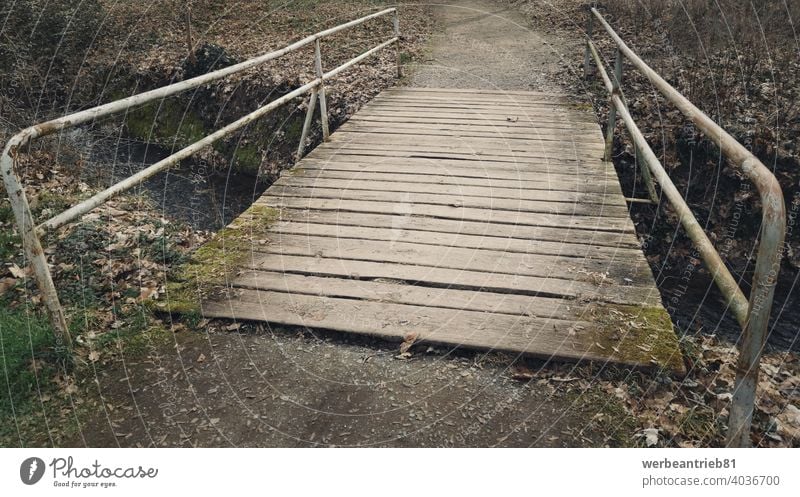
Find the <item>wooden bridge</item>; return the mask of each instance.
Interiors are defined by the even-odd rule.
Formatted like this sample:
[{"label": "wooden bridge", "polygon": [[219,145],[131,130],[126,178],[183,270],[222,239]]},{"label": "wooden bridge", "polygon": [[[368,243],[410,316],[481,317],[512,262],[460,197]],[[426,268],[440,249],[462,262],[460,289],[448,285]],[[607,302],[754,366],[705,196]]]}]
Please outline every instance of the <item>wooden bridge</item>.
[{"label": "wooden bridge", "polygon": [[383,92],[276,182],[242,216],[199,252],[167,299],[176,310],[198,308],[204,316],[258,321],[487,350],[497,350],[551,359],[587,360],[682,370],[676,337],[639,244],[612,163],[602,160],[605,141],[590,109],[563,95],[504,91],[394,88]]},{"label": "wooden bridge", "polygon": [[[24,248],[57,339],[56,350],[70,350],[71,337],[40,236],[79,220],[85,213],[240,130],[292,100],[310,94],[301,143],[301,152],[318,99],[325,142],[270,188],[263,197],[205,246],[201,247],[169,288],[164,310],[373,335],[410,342],[421,341],[530,355],[550,359],[587,360],[683,371],[676,337],[639,246],[614,169],[601,155],[608,157],[618,116],[643,162],[641,173],[652,201],[668,201],[743,331],[729,419],[728,446],[748,446],[761,352],[764,348],[786,230],[786,209],[779,182],[764,164],[638,57],[594,8],[589,11],[583,76],[592,77],[592,61],[610,97],[606,144],[591,113],[569,97],[531,92],[398,88],[385,91],[333,134],[329,135],[325,82],[400,40],[398,10],[389,8],[308,36],[281,49],[195,77],[27,127],[9,139],[0,155],[0,171]],[[313,43],[316,78],[37,225],[17,170],[19,157],[34,140],[187,91],[254,68]],[[721,154],[758,190],[762,219],[750,296],[746,296],[633,119],[621,88],[623,60],[627,60],[673,105],[720,149]],[[341,31],[392,16],[392,37],[325,73],[319,40]],[[597,22],[616,45],[614,72],[610,74],[592,39],[592,22]]]}]

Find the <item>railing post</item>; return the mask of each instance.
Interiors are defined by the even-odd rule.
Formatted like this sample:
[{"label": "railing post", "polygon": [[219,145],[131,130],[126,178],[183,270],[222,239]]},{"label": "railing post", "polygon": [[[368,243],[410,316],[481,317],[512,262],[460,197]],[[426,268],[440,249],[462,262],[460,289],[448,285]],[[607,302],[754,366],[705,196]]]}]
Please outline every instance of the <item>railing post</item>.
[{"label": "railing post", "polygon": [[613,149],[613,141],[616,123],[616,108],[614,102],[614,95],[619,95],[623,67],[622,54],[618,49],[616,53],[614,73],[614,78],[612,81],[612,90],[609,102],[609,107],[608,120],[605,141],[604,161],[611,161]]},{"label": "railing post", "polygon": [[[328,141],[330,133],[327,111],[326,95],[323,81],[319,86],[318,92],[320,107],[321,118],[323,134],[323,140]],[[320,40],[318,37],[315,41],[315,69],[317,78],[323,78],[324,72],[323,74],[321,55]]]},{"label": "railing post", "polygon": [[592,42],[593,18],[592,12],[589,10],[587,29],[586,33],[587,35],[587,39],[585,51],[584,66],[584,78],[587,79],[593,74],[590,63],[591,61],[591,57],[589,44]]},{"label": "railing post", "polygon": [[36,232],[36,227],[27,197],[14,167],[16,156],[20,151],[23,139],[18,135],[11,139],[0,157],[0,166],[6,190],[21,237],[24,251],[33,269],[36,282],[53,326],[56,340],[56,351],[70,351],[72,347],[71,338],[62,307],[50,272],[48,263],[41,244]]},{"label": "railing post", "polygon": [[318,93],[316,88],[314,88],[311,93],[308,101],[307,110],[296,156],[296,160],[299,160],[304,156],[305,144],[313,117],[316,106],[317,94]]},{"label": "railing post", "polygon": [[749,303],[747,321],[742,334],[740,350],[736,365],[736,374],[729,418],[729,429],[726,442],[727,447],[751,447],[750,433],[759,373],[761,356],[767,339],[769,319],[783,253],[782,249],[785,235],[785,212],[783,195],[776,179],[772,177],[764,187],[770,190],[768,194],[762,196],[763,209],[767,212],[766,216],[773,224],[762,223],[761,235]]},{"label": "railing post", "polygon": [[396,57],[397,79],[402,78],[401,52],[400,51],[400,36],[399,13],[395,9],[393,19],[393,27],[394,35],[398,40],[395,47]]}]

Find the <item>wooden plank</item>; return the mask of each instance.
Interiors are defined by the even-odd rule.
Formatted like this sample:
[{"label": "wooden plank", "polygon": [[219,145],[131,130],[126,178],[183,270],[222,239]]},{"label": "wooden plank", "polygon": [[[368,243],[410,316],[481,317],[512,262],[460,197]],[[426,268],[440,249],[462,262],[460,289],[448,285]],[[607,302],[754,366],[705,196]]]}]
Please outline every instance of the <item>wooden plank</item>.
[{"label": "wooden plank", "polygon": [[434,174],[441,174],[449,171],[470,169],[486,174],[504,174],[508,177],[523,177],[533,175],[544,177],[548,175],[557,175],[581,179],[592,178],[600,178],[608,180],[616,180],[617,176],[612,164],[595,159],[584,159],[568,161],[554,158],[522,159],[513,162],[488,160],[482,157],[455,158],[439,157],[429,157],[422,154],[402,157],[373,155],[369,152],[361,153],[353,153],[349,151],[318,148],[304,159],[303,165],[312,162],[317,165],[328,165],[335,168],[342,164],[365,164],[364,167],[395,166],[415,166],[419,174],[425,174],[426,170]]},{"label": "wooden plank", "polygon": [[[577,122],[587,122],[586,117],[593,115],[584,111],[568,107],[556,107],[551,105],[541,104],[498,104],[486,105],[463,103],[437,103],[422,101],[383,102],[379,101],[374,101],[361,108],[371,110],[387,112],[393,111],[406,112],[418,112],[422,114],[437,113],[455,113],[473,116],[478,115],[502,116],[503,118],[519,116],[531,119],[546,116],[556,116],[560,117],[578,115],[582,117]],[[543,121],[547,121],[547,117],[544,117]]]},{"label": "wooden plank", "polygon": [[342,226],[356,226],[412,230],[454,234],[477,235],[484,238],[498,238],[502,240],[549,241],[565,244],[580,242],[602,247],[640,249],[640,243],[633,233],[623,232],[589,231],[564,227],[543,227],[514,224],[495,224],[484,220],[475,222],[461,220],[441,219],[423,216],[373,214],[360,212],[330,211],[283,208],[280,212],[280,219],[287,221],[295,221],[299,223],[315,223]]},{"label": "wooden plank", "polygon": [[356,147],[319,147],[307,156],[315,159],[355,161],[382,161],[396,159],[406,161],[415,159],[424,161],[428,161],[429,166],[433,163],[444,165],[477,165],[483,167],[495,169],[543,171],[554,168],[560,171],[584,171],[588,174],[593,173],[592,168],[608,168],[600,158],[577,157],[571,158],[560,155],[536,157],[490,156],[475,154],[447,152],[449,153],[414,151],[389,151],[360,149]]},{"label": "wooden plank", "polygon": [[514,275],[522,275],[598,284],[603,283],[612,286],[627,287],[631,286],[646,287],[652,280],[652,272],[642,256],[634,259],[622,257],[603,259],[568,257],[529,253],[506,252],[494,250],[429,245],[396,240],[389,243],[381,241],[328,237],[323,236],[270,233],[265,243],[254,243],[251,248],[255,268],[263,258],[259,254],[278,254],[403,264],[413,259],[414,265]]},{"label": "wooden plank", "polygon": [[438,140],[441,144],[445,139],[458,140],[468,140],[473,137],[482,141],[493,142],[500,146],[519,145],[557,147],[562,147],[567,144],[572,145],[585,144],[591,147],[595,147],[604,145],[598,140],[590,140],[578,133],[518,133],[518,132],[503,134],[493,131],[478,132],[469,130],[454,131],[439,127],[433,126],[428,127],[423,130],[415,126],[410,127],[400,126],[393,127],[365,126],[351,123],[350,125],[344,125],[337,129],[337,134],[343,134],[338,138],[353,138],[358,135],[371,138],[382,138],[388,140],[407,140],[414,135],[426,141]]},{"label": "wooden plank", "polygon": [[431,110],[427,112],[420,112],[416,109],[404,110],[397,109],[385,110],[379,108],[365,109],[356,114],[361,117],[385,117],[394,118],[398,120],[424,118],[445,121],[462,121],[466,123],[511,125],[515,127],[528,126],[536,127],[545,124],[563,125],[569,129],[583,126],[592,128],[597,125],[595,117],[584,113],[562,113],[550,112],[542,115],[528,114],[522,112],[512,113],[493,113],[485,112],[475,113],[451,112]]},{"label": "wooden plank", "polygon": [[593,193],[620,196],[622,193],[617,181],[605,181],[601,179],[594,181],[570,179],[554,179],[552,175],[538,176],[531,179],[502,179],[456,175],[418,174],[414,172],[402,171],[384,172],[365,170],[356,166],[351,169],[344,169],[336,168],[337,164],[329,164],[330,167],[312,165],[307,161],[302,167],[285,172],[282,178],[334,179],[343,180],[348,180],[351,185],[361,181],[380,181],[463,187],[504,188],[519,190],[540,190],[549,192],[586,193]]},{"label": "wooden plank", "polygon": [[393,280],[357,280],[329,277],[309,276],[279,272],[247,270],[237,275],[230,282],[233,287],[282,292],[293,294],[313,295],[350,298],[362,300],[445,308],[526,316],[536,316],[571,321],[590,320],[592,311],[598,308],[597,303],[593,306],[576,305],[570,300],[503,293],[482,292],[415,285]]},{"label": "wooden plank", "polygon": [[623,198],[617,194],[584,193],[522,188],[519,184],[514,188],[491,186],[464,186],[411,182],[396,179],[392,181],[383,181],[362,176],[355,180],[304,177],[287,175],[282,177],[273,184],[282,186],[350,190],[384,191],[479,197],[494,199],[544,201],[559,203],[578,203],[613,205],[622,206],[627,213],[627,206]]},{"label": "wooden plank", "polygon": [[393,115],[389,116],[371,115],[362,115],[357,113],[349,119],[355,122],[371,123],[411,124],[409,123],[450,125],[485,126],[499,128],[498,132],[508,129],[526,130],[532,132],[536,130],[553,129],[584,132],[585,131],[600,131],[599,125],[590,123],[556,122],[527,122],[523,121],[511,122],[507,120],[481,120],[471,124],[468,120],[453,118],[441,118],[425,116],[408,117]]},{"label": "wooden plank", "polygon": [[204,302],[203,313],[207,316],[231,317],[242,320],[259,320],[290,325],[359,333],[399,341],[411,332],[416,333],[417,342],[521,353],[546,359],[557,357],[564,359],[603,361],[613,360],[634,366],[651,366],[649,354],[642,352],[637,359],[600,345],[593,337],[606,331],[596,324],[588,321],[576,322],[459,310],[359,301],[344,299],[239,289],[235,291],[236,306],[225,302]]},{"label": "wooden plank", "polygon": [[337,141],[331,141],[328,146],[323,149],[317,149],[312,153],[316,158],[323,153],[332,154],[340,153],[395,157],[410,157],[419,156],[474,160],[481,160],[496,162],[516,163],[533,159],[568,161],[583,161],[599,163],[602,158],[602,153],[599,149],[595,151],[567,150],[539,150],[521,151],[505,149],[479,149],[455,146],[416,145],[410,144],[404,145],[382,144],[352,143]]},{"label": "wooden plank", "polygon": [[521,295],[573,299],[576,305],[591,302],[599,302],[623,305],[660,305],[660,296],[654,286],[642,287],[590,283],[581,281],[539,277],[516,274],[508,274],[384,262],[376,262],[345,259],[336,259],[278,254],[267,254],[259,258],[257,264],[252,263],[252,256],[257,254],[248,254],[249,257],[242,267],[246,269],[294,274],[332,276],[357,280],[382,278],[410,282],[420,282],[427,285],[484,292],[507,293]]},{"label": "wooden plank", "polygon": [[368,122],[351,119],[337,129],[346,131],[353,130],[357,131],[372,130],[388,130],[398,132],[415,132],[420,136],[434,135],[436,131],[456,136],[469,136],[474,133],[479,133],[500,139],[511,139],[515,138],[528,139],[549,139],[568,140],[573,139],[585,141],[592,144],[603,143],[599,128],[583,129],[570,129],[541,127],[533,128],[526,127],[518,128],[511,126],[500,126],[476,124],[456,123],[450,124],[442,123]]},{"label": "wooden plank", "polygon": [[516,213],[533,213],[556,214],[576,216],[602,216],[607,218],[628,219],[628,207],[620,202],[614,204],[571,202],[557,202],[489,197],[481,197],[453,194],[441,194],[406,192],[401,193],[379,190],[363,190],[319,187],[287,186],[281,184],[270,187],[270,195],[282,197],[293,197],[365,201],[401,202],[413,204],[424,204],[419,207],[424,210],[428,205],[491,209]]},{"label": "wooden plank", "polygon": [[449,96],[456,95],[472,96],[479,95],[491,95],[496,99],[505,96],[511,96],[528,98],[539,97],[556,99],[573,100],[575,97],[561,93],[521,90],[502,90],[454,88],[429,88],[405,86],[393,86],[380,92],[385,95],[407,94],[425,95],[444,94]]},{"label": "wooden plank", "polygon": [[[553,146],[562,144],[585,143],[592,146],[602,145],[601,141],[595,138],[596,132],[591,133],[591,140],[587,134],[558,132],[554,133],[535,133],[512,131],[501,133],[494,131],[478,131],[468,128],[457,130],[450,129],[433,125],[419,125],[387,127],[379,126],[366,126],[362,124],[350,123],[343,125],[336,132],[351,135],[356,134],[378,136],[388,135],[407,136],[415,136],[430,140],[437,139],[441,140],[447,138],[456,139],[480,138],[493,140],[506,144],[521,142],[546,143]],[[424,126],[424,133],[419,127]]]},{"label": "wooden plank", "polygon": [[561,141],[539,140],[532,136],[527,139],[499,140],[495,138],[450,136],[446,138],[439,136],[416,136],[399,133],[373,133],[351,132],[344,131],[331,136],[331,142],[336,143],[376,145],[413,146],[417,149],[427,150],[432,148],[436,150],[462,150],[475,151],[485,154],[498,151],[516,153],[533,151],[546,152],[550,155],[556,155],[562,153],[569,155],[584,155],[592,157],[598,157],[598,153],[602,155],[604,145],[600,143],[583,143],[576,140],[569,141],[565,140]]},{"label": "wooden plank", "polygon": [[561,227],[591,231],[629,232],[636,233],[629,218],[609,218],[589,216],[576,216],[538,213],[534,215],[530,213],[510,211],[492,210],[477,208],[436,205],[415,206],[414,204],[394,201],[389,202],[340,199],[333,199],[275,196],[270,189],[255,204],[279,208],[280,207],[349,212],[362,212],[378,214],[402,214],[468,221],[485,221],[501,224],[553,227]]},{"label": "wooden plank", "polygon": [[399,241],[438,246],[489,250],[513,253],[552,255],[566,257],[589,258],[606,261],[615,260],[636,260],[644,263],[640,248],[609,247],[582,243],[583,239],[574,240],[570,243],[536,240],[529,240],[455,233],[441,233],[409,229],[399,224],[391,228],[382,228],[306,222],[295,222],[285,221],[274,224],[272,232],[286,234],[323,236],[328,237],[393,242]]},{"label": "wooden plank", "polygon": [[290,174],[304,174],[308,171],[339,171],[389,173],[423,176],[445,176],[455,178],[471,178],[489,181],[494,180],[533,182],[548,184],[563,182],[580,186],[590,183],[604,186],[619,187],[615,171],[607,167],[602,170],[570,164],[537,164],[529,163],[522,166],[509,167],[504,164],[496,164],[492,167],[479,161],[451,161],[445,160],[433,161],[421,158],[383,159],[366,156],[339,156],[329,159],[309,157],[304,158],[301,167],[294,169]]},{"label": "wooden plank", "polygon": [[523,121],[538,123],[543,122],[560,122],[567,121],[596,123],[596,116],[587,112],[566,107],[558,107],[547,105],[524,105],[490,106],[456,105],[426,105],[421,103],[414,105],[406,104],[373,102],[362,107],[359,112],[368,115],[383,115],[388,113],[402,115],[420,115],[442,117],[464,118],[470,121],[488,119],[493,120],[497,119],[506,120],[510,119],[514,122]]}]

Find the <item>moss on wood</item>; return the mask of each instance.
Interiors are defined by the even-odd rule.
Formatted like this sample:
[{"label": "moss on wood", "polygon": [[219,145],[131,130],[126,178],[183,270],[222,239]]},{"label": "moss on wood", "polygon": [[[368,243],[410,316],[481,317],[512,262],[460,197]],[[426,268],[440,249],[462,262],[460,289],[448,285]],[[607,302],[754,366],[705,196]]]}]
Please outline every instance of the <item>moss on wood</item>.
[{"label": "moss on wood", "polygon": [[640,365],[649,364],[655,367],[664,368],[679,374],[685,371],[678,339],[667,311],[662,306],[643,306],[608,304],[599,304],[592,307],[590,312],[592,320],[599,325],[584,337],[591,350],[611,355],[613,359],[623,363]]},{"label": "moss on wood", "polygon": [[253,205],[227,227],[219,232],[209,241],[194,252],[188,261],[171,275],[167,287],[167,293],[165,301],[158,304],[159,310],[181,314],[196,315],[200,314],[200,304],[202,300],[217,295],[224,295],[228,290],[227,283],[234,272],[239,270],[251,252],[252,246],[267,237],[269,228],[279,217],[280,213],[277,209],[261,205]]}]

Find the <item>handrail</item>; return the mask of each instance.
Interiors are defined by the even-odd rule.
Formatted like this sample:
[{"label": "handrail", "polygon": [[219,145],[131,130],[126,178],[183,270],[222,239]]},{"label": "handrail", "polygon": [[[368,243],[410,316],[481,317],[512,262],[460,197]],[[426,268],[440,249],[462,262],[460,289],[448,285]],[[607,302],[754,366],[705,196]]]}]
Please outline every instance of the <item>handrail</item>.
[{"label": "handrail", "polygon": [[[350,67],[400,39],[399,20],[396,8],[389,8],[311,35],[283,48],[216,71],[91,108],[26,128],[9,139],[0,157],[0,170],[21,236],[25,253],[31,264],[40,291],[55,332],[57,350],[70,350],[71,340],[65,318],[39,238],[48,230],[60,227],[80,217],[110,199],[134,187],[149,178],[265,115],[291,100],[312,91],[297,156],[302,156],[304,145],[313,116],[315,100],[319,97],[324,139],[328,138],[329,131],[324,88],[324,83]],[[315,43],[315,60],[316,78],[293,91],[197,141],[164,159],[121,181],[36,226],[23,185],[15,170],[15,165],[22,148],[36,138],[45,136],[153,101],[171,96],[255,67],[305,46]],[[393,37],[356,57],[327,72],[322,71],[320,40],[324,37],[388,14],[393,14]],[[399,53],[397,53],[398,72],[399,74]]]},{"label": "handrail", "polygon": [[[590,55],[594,58],[605,85],[611,96],[611,106],[621,117],[637,148],[642,154],[646,166],[661,186],[662,192],[678,211],[680,221],[695,244],[743,330],[741,348],[736,367],[736,377],[729,419],[729,429],[726,446],[749,446],[751,422],[761,354],[765,344],[770,313],[781,260],[786,227],[784,197],[778,181],[769,169],[742,145],[662,78],[630,49],[595,8],[591,8],[586,49],[585,70],[588,76]],[[745,296],[691,211],[636,125],[619,90],[620,69],[612,82],[591,38],[592,18],[597,19],[616,45],[619,61],[623,54],[658,90],[719,147],[725,157],[737,166],[746,177],[757,186],[762,205],[762,220],[760,241],[749,301]],[[613,134],[613,119],[609,125]],[[611,144],[607,143],[607,155]]]}]

